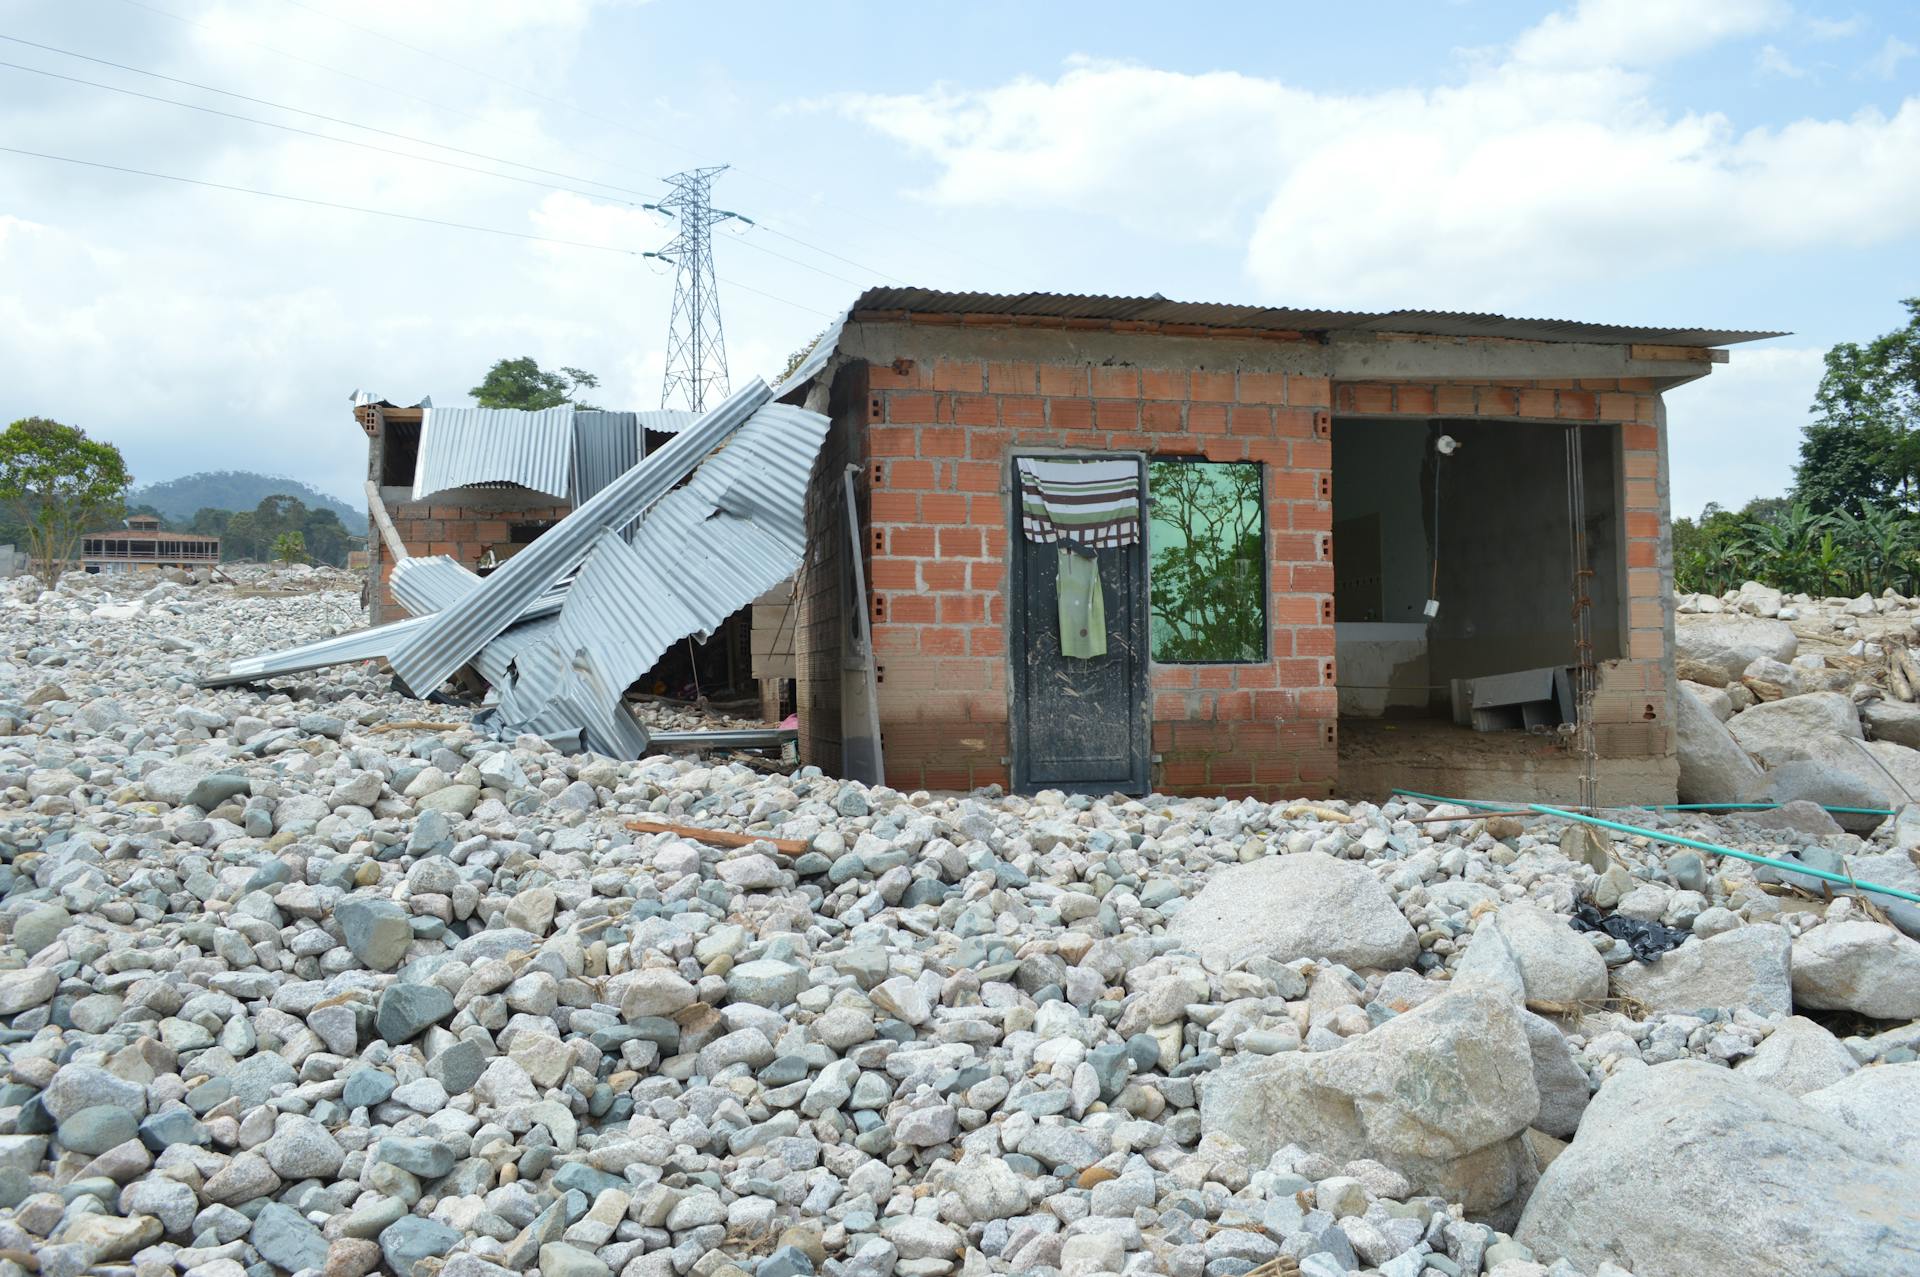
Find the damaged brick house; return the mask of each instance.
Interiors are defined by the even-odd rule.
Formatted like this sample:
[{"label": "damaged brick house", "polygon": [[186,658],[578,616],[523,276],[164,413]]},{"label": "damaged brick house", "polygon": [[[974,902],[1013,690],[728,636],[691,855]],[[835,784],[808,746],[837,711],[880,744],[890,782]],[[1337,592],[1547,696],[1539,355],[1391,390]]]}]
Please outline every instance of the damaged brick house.
[{"label": "damaged brick house", "polygon": [[[1319,312],[1087,296],[959,294],[879,287],[862,295],[781,394],[791,401],[825,386],[832,427],[808,500],[808,556],[797,605],[796,674],[803,761],[858,775],[877,722],[886,783],[905,790],[1003,786],[1261,795],[1382,794],[1393,785],[1444,793],[1576,796],[1581,761],[1559,725],[1572,718],[1567,681],[1577,676],[1575,580],[1585,583],[1602,800],[1672,800],[1675,779],[1666,390],[1708,374],[1730,344],[1775,334],[1605,325],[1438,312]],[[1071,522],[1090,505],[1098,537],[1077,537]]]}]

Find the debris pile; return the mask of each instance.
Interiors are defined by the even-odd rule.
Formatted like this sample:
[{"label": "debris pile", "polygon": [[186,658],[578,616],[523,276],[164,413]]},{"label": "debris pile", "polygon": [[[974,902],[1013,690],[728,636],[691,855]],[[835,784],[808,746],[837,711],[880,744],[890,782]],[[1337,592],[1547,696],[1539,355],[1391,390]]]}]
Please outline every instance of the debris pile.
[{"label": "debris pile", "polygon": [[[480,722],[500,741],[531,733],[565,746],[630,760],[649,753],[650,734],[625,701],[626,692],[680,638],[711,634],[731,615],[796,572],[805,551],[805,493],[828,423],[817,411],[771,402],[772,390],[756,378],[655,452],[608,476],[555,525],[484,578],[445,556],[404,558],[396,564],[390,588],[413,618],[349,635],[241,659],[202,680],[209,686],[236,685],[352,662],[385,659],[404,689],[427,698],[465,668],[487,685],[489,706]],[[484,439],[467,452],[443,446],[448,458],[485,459]],[[554,438],[572,436],[571,409]],[[563,475],[564,449],[549,469]]]},{"label": "debris pile", "polygon": [[[935,1277],[951,1273],[1648,1277],[1708,1273],[1901,1275],[1920,1266],[1913,1113],[1920,1112],[1920,950],[1863,897],[1765,881],[1752,865],[1617,838],[1593,866],[1560,824],[1431,805],[904,794],[800,771],[784,777],[659,755],[632,762],[560,752],[538,736],[495,741],[453,706],[420,707],[367,665],[269,691],[197,687],[188,677],[275,639],[321,639],[357,620],[357,594],[72,578],[47,595],[30,581],[0,582],[0,787],[0,1275],[540,1277]],[[1827,856],[1876,881],[1918,886],[1905,819],[1859,838],[1800,810],[1779,824],[1638,813],[1635,820],[1708,840]],[[1568,924],[1580,905],[1686,931],[1682,945],[1641,963],[1624,940]],[[745,833],[740,847],[629,828],[634,820]]]}]

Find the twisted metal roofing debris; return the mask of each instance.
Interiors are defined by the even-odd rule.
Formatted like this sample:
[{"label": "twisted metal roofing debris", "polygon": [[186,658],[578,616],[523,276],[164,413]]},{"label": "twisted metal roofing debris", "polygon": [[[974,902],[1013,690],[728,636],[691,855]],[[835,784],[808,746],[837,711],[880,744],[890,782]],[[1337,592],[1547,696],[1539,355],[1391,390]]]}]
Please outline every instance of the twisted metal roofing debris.
[{"label": "twisted metal roofing debris", "polygon": [[[681,487],[661,499],[632,529],[631,544],[608,532],[598,537],[568,591],[557,619],[536,642],[521,645],[509,670],[493,682],[500,700],[487,722],[502,737],[527,732],[551,737],[578,730],[585,748],[616,756],[638,757],[647,737],[626,711],[622,694],[683,636],[705,635],[799,568],[805,549],[804,500],[813,464],[828,430],[826,417],[777,403],[763,407]],[[514,638],[530,627],[518,626],[507,637]]]},{"label": "twisted metal roofing debris", "polygon": [[1026,318],[1033,320],[1099,320],[1281,331],[1365,331],[1561,342],[1719,346],[1786,335],[1780,332],[1711,329],[1699,327],[1644,327],[1550,319],[1514,318],[1496,314],[1423,310],[1345,311],[1171,301],[1163,297],[1124,297],[1043,293],[1000,294],[948,292],[916,287],[877,287],[866,290],[852,305],[850,313],[895,311],[904,313]]},{"label": "twisted metal roofing debris", "polygon": [[[603,532],[618,532],[665,496],[714,449],[734,435],[769,400],[770,390],[762,380],[755,378],[651,456],[601,490],[483,580],[481,584],[408,637],[390,659],[401,685],[414,695],[429,694],[519,617],[524,609],[581,562]],[[804,410],[780,408],[781,415],[800,414]]]},{"label": "twisted metal roofing debris", "polygon": [[574,407],[569,404],[540,411],[476,408],[428,408],[423,413],[413,500],[417,501],[449,489],[491,482],[513,483],[564,501],[569,498],[574,442]]}]

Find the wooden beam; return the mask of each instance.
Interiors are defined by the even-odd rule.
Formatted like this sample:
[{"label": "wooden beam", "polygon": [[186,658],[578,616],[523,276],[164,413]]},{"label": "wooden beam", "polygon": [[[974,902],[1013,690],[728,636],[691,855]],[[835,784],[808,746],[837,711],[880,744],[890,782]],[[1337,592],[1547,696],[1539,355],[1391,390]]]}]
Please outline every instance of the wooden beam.
[{"label": "wooden beam", "polygon": [[1629,346],[1630,357],[1637,360],[1724,363],[1728,362],[1729,354],[1725,349],[1668,345],[1634,344]]},{"label": "wooden beam", "polygon": [[741,847],[763,842],[786,854],[800,854],[810,850],[811,842],[805,839],[786,839],[647,820],[631,820],[626,827],[632,831],[647,833],[669,833],[723,847]]},{"label": "wooden beam", "polygon": [[365,482],[365,491],[369,501],[369,512],[380,533],[382,539],[396,563],[410,558],[410,554],[394,527],[376,484],[370,479]]}]

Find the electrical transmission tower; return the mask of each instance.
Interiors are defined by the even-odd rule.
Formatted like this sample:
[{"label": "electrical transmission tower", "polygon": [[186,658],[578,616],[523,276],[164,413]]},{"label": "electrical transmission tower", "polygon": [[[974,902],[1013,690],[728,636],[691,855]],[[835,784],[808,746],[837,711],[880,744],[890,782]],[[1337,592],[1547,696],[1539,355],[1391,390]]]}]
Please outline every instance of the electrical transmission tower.
[{"label": "electrical transmission tower", "polygon": [[677,394],[683,396],[686,407],[697,412],[730,393],[722,321],[712,255],[711,226],[729,219],[749,221],[738,214],[711,207],[710,190],[713,179],[729,166],[719,165],[675,174],[666,179],[673,192],[656,206],[676,219],[679,228],[673,240],[655,256],[675,262],[676,276],[667,347],[662,407],[671,406]]}]

